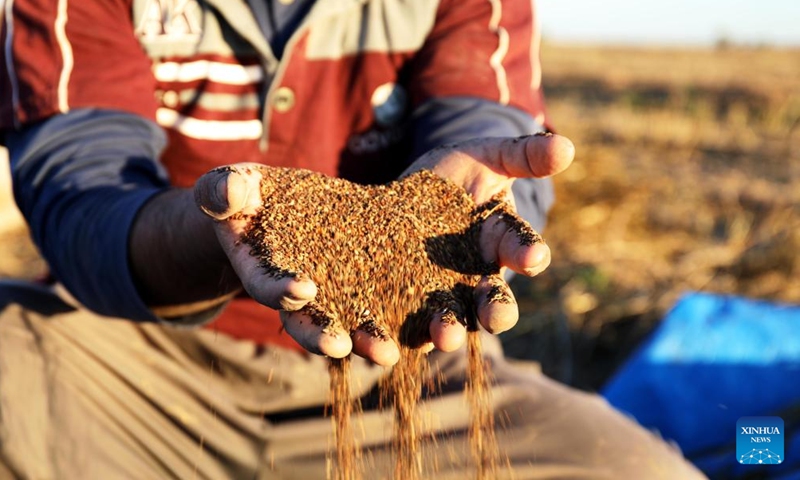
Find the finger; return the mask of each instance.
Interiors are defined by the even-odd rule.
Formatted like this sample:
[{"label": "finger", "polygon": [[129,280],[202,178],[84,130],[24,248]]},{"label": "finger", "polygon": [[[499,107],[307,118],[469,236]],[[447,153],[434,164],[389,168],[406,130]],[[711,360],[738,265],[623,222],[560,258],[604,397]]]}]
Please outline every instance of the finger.
[{"label": "finger", "polygon": [[472,193],[470,186],[479,185],[505,185],[504,181],[510,178],[544,178],[561,172],[571,164],[575,153],[574,146],[570,140],[563,136],[543,133],[515,138],[502,137],[473,139],[462,143],[442,146],[430,151],[413,164],[406,174],[422,169],[430,169],[439,175],[467,188]]},{"label": "finger", "polygon": [[305,349],[310,352],[335,358],[344,358],[352,351],[353,345],[351,338],[345,331],[336,325],[330,317],[326,315],[318,308],[306,307],[305,309],[295,312],[280,312],[280,316],[283,323],[284,330]]},{"label": "finger", "polygon": [[500,242],[498,249],[499,265],[508,267],[514,271],[529,276],[533,276],[537,275],[543,271],[549,266],[551,259],[551,253],[549,247],[543,242],[528,243],[520,240],[520,235],[512,229],[507,229]]},{"label": "finger", "polygon": [[448,310],[441,312],[437,312],[431,322],[429,328],[432,344],[438,349],[445,352],[451,352],[460,348],[465,342],[467,338],[467,330],[461,318],[452,310]]},{"label": "finger", "polygon": [[464,319],[463,309],[455,297],[449,292],[440,291],[433,294],[430,298],[431,306],[434,312],[433,317],[429,325],[429,332],[433,345],[438,349],[446,352],[450,352],[456,350],[462,346],[466,340],[467,336],[467,332]]},{"label": "finger", "polygon": [[194,191],[196,204],[204,213],[217,220],[224,220],[237,213],[252,214],[262,205],[261,188],[261,181],[263,177],[261,171],[262,165],[245,163],[217,168],[203,175],[195,184]]},{"label": "finger", "polygon": [[368,320],[361,323],[357,329],[352,334],[353,353],[363,357],[381,366],[391,366],[397,363],[400,357],[400,352],[398,346],[384,328],[380,326],[373,320]]},{"label": "finger", "polygon": [[317,286],[311,279],[299,272],[269,272],[260,265],[260,260],[250,254],[251,247],[238,239],[241,238],[225,225],[218,225],[216,232],[245,291],[258,302],[271,308],[279,310],[294,311],[300,309],[315,298],[317,293]]},{"label": "finger", "polygon": [[562,136],[544,132],[515,138],[503,137],[482,138],[471,140],[455,146],[455,150],[476,160],[494,172],[505,177],[520,178],[542,178],[554,175],[566,169],[572,162],[575,152],[574,146],[570,140]]},{"label": "finger", "polygon": [[479,240],[484,261],[495,262],[499,265],[510,268],[516,272],[530,276],[536,275],[546,269],[550,262],[551,256],[550,250],[539,234],[532,229],[526,222],[518,217],[512,212],[492,215],[483,223]]},{"label": "finger", "polygon": [[501,139],[494,142],[489,141],[478,145],[476,155],[481,159],[491,168],[501,174],[509,177],[524,178],[531,177],[542,178],[557,174],[567,168],[571,163],[574,157],[575,149],[571,141],[565,137],[548,133],[541,133],[512,139]]},{"label": "finger", "polygon": [[516,324],[519,318],[519,309],[513,293],[506,282],[498,275],[482,277],[475,289],[478,319],[482,326],[489,332],[495,334],[508,330]]}]

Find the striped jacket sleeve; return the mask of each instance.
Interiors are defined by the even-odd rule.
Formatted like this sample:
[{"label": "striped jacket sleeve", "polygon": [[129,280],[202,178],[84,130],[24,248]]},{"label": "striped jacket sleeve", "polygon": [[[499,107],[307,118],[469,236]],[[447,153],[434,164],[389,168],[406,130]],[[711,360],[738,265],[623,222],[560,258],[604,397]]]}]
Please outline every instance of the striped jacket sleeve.
[{"label": "striped jacket sleeve", "polygon": [[149,60],[134,35],[130,0],[4,0],[0,21],[0,130],[21,127],[76,108],[91,107],[124,111],[152,119],[155,115],[154,83]]},{"label": "striped jacket sleeve", "polygon": [[480,98],[516,108],[528,113],[540,124],[546,124],[541,87],[541,74],[539,58],[539,34],[532,0],[442,0],[439,6],[435,24],[414,61],[410,86],[414,105],[418,106],[433,98],[462,96]]}]

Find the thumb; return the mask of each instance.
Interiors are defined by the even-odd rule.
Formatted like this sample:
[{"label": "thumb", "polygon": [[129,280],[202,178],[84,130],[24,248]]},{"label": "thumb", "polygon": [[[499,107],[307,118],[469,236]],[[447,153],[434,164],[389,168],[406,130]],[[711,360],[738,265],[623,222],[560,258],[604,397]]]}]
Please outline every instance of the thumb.
[{"label": "thumb", "polygon": [[465,186],[477,179],[485,180],[492,179],[498,181],[502,178],[544,178],[561,172],[570,165],[574,157],[575,149],[571,141],[565,137],[548,133],[540,133],[516,138],[508,137],[498,137],[478,138],[455,144],[441,146],[421,156],[409,170],[413,171],[426,168]]},{"label": "thumb", "polygon": [[484,142],[477,142],[467,147],[467,153],[478,159],[492,170],[504,176],[516,178],[545,178],[559,173],[567,168],[574,159],[575,148],[572,142],[566,137],[549,133],[540,132],[535,134],[516,138],[502,138],[488,139]]},{"label": "thumb", "polygon": [[220,167],[210,171],[199,178],[194,187],[194,195],[196,204],[205,214],[219,221],[224,220],[237,213],[252,214],[262,203],[260,187],[262,177],[260,164],[237,164],[229,166]]}]

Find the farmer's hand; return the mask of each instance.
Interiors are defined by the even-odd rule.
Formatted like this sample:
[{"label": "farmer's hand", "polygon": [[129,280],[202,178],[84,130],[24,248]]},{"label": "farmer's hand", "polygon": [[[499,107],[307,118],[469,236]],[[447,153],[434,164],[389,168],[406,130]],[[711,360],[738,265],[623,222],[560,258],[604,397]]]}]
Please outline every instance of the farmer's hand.
[{"label": "farmer's hand", "polygon": [[[519,138],[483,138],[437,148],[420,157],[403,175],[409,174],[422,169],[429,169],[463,187],[470,193],[477,204],[481,204],[502,193],[513,204],[511,186],[515,178],[543,178],[559,173],[569,166],[574,156],[574,146],[567,138],[556,135],[540,134]],[[527,246],[521,243],[516,232],[496,215],[485,221],[481,234],[481,248],[484,260],[497,263],[502,267],[507,267],[518,273],[531,276],[541,273],[550,264],[550,249],[542,242]],[[516,324],[519,314],[517,305],[488,301],[487,296],[494,283],[503,281],[498,277],[483,279],[476,289],[476,309],[480,322],[489,332],[498,333],[508,330]],[[429,329],[433,346],[444,351],[451,351],[460,347],[466,339],[466,326],[456,322],[442,322],[440,318],[434,318]]]},{"label": "farmer's hand", "polygon": [[[285,330],[307,350],[336,358],[347,356],[351,352],[369,359],[380,365],[393,365],[399,358],[399,349],[393,341],[386,341],[362,331],[348,332],[322,328],[314,324],[309,317],[298,311],[316,297],[316,286],[310,279],[303,277],[275,279],[265,275],[256,258],[250,255],[250,247],[239,240],[247,227],[247,216],[255,213],[262,203],[260,190],[261,166],[253,164],[239,164],[214,170],[203,176],[195,186],[196,202],[206,214],[215,219],[217,236],[246,291],[259,302],[280,311]],[[479,204],[498,193],[509,191],[513,179],[519,177],[544,177],[561,171],[570,163],[573,153],[572,143],[562,137],[552,136],[521,139],[484,139],[467,142],[455,147],[439,148],[421,157],[407,173],[428,168],[466,188]],[[521,248],[514,233],[495,218],[489,218],[482,234],[482,246],[485,258],[529,275],[536,275],[549,264],[549,250],[542,244]],[[512,309],[489,305],[484,299],[491,284],[483,282],[479,287],[479,314],[482,324],[491,331],[497,332],[510,328],[516,322],[518,314],[514,304]],[[446,327],[445,323],[434,320],[431,326],[432,345],[444,350],[454,350],[464,342],[467,333],[462,326]]]},{"label": "farmer's hand", "polygon": [[195,200],[200,209],[215,220],[217,238],[247,293],[259,303],[280,311],[284,329],[306,350],[339,359],[353,353],[365,357],[378,364],[387,366],[395,364],[399,359],[399,348],[393,340],[380,341],[367,331],[344,332],[339,326],[321,327],[300,310],[315,298],[318,288],[310,279],[301,275],[278,278],[267,275],[259,265],[259,260],[250,253],[251,247],[240,240],[248,227],[248,217],[254,215],[263,203],[260,186],[263,164],[237,164],[213,170],[202,176],[195,185]]}]

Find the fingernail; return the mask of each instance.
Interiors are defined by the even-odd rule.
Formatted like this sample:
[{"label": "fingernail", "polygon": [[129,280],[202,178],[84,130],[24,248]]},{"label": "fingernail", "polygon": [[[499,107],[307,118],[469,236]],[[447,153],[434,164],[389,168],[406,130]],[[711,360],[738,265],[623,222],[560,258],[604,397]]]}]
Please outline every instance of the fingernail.
[{"label": "fingernail", "polygon": [[288,300],[299,302],[307,302],[314,299],[317,293],[317,286],[306,274],[296,274],[286,287],[285,296]]},{"label": "fingernail", "polygon": [[199,183],[194,190],[195,202],[202,211],[207,215],[217,220],[223,220],[230,216],[227,198],[224,191],[221,196],[220,190],[226,190],[226,179],[228,175],[229,169],[216,169],[207,173],[201,178]]},{"label": "fingernail", "polygon": [[302,300],[290,298],[285,296],[279,302],[282,310],[290,311],[294,311],[298,310],[304,306],[309,300]]},{"label": "fingernail", "polygon": [[524,269],[525,274],[529,276],[534,276],[540,273],[541,273],[542,269],[537,266],[538,267],[531,267]]}]

